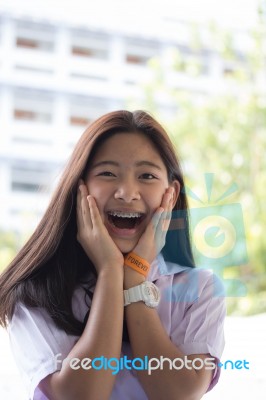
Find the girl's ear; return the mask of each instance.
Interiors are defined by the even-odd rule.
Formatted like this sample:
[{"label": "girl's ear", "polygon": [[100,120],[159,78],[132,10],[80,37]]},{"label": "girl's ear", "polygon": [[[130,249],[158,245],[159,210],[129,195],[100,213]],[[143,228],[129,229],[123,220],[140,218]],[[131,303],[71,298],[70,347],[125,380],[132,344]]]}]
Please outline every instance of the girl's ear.
[{"label": "girl's ear", "polygon": [[172,204],[171,206],[173,210],[175,203],[176,205],[177,200],[179,196],[180,190],[180,182],[179,184],[178,180],[174,180],[170,185],[169,187],[173,187],[174,189]]}]

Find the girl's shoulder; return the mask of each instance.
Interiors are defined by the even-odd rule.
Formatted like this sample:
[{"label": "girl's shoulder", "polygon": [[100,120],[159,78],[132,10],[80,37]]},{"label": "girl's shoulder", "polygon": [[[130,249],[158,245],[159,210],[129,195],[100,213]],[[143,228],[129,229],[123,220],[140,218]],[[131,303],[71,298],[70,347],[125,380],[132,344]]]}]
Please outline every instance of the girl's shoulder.
[{"label": "girl's shoulder", "polygon": [[[18,301],[15,305],[12,317],[8,322],[7,329],[9,335],[15,335],[32,330],[36,330],[47,333],[47,339],[50,335],[55,339],[60,340],[62,335],[66,333],[57,327],[48,311],[44,307],[36,306],[32,307],[27,305],[22,301]],[[91,294],[93,295],[94,288],[88,290],[88,286],[84,283],[80,283],[75,289],[72,296],[72,308],[74,317],[79,321],[83,322],[86,315],[91,304]]]}]

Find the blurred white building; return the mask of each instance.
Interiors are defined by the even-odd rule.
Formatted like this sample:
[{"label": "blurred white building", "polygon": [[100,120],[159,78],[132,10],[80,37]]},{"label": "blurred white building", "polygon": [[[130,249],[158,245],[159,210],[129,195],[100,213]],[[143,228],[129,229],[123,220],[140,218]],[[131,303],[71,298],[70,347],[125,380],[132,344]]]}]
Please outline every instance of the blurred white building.
[{"label": "blurred white building", "polygon": [[[61,168],[83,131],[90,121],[108,111],[127,107],[127,99],[141,100],[143,94],[140,83],[149,81],[151,73],[146,61],[153,57],[159,57],[163,62],[165,84],[205,95],[224,90],[224,76],[232,71],[234,66],[222,59],[210,45],[210,39],[202,26],[202,37],[206,44],[199,52],[192,49],[190,43],[191,25],[164,13],[153,20],[153,24],[142,25],[142,30],[134,17],[116,25],[111,17],[108,24],[101,19],[71,17],[71,13],[64,14],[64,9],[54,18],[49,17],[43,10],[29,9],[23,13],[8,7],[7,1],[6,6],[0,6],[0,218],[0,229],[23,231],[31,231],[42,214],[47,203]],[[176,48],[181,52],[184,65],[188,61],[195,61],[200,71],[199,75],[194,76],[185,72],[173,73],[169,66],[169,48]],[[165,98],[157,98],[166,111],[171,110],[171,106]],[[239,32],[239,40],[243,38],[244,32]]]}]

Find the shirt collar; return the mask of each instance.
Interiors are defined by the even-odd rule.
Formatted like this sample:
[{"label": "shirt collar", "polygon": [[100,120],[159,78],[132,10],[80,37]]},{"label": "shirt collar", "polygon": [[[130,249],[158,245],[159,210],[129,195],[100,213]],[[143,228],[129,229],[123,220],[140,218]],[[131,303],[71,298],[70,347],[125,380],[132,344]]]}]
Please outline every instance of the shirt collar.
[{"label": "shirt collar", "polygon": [[181,266],[177,264],[169,262],[165,262],[164,258],[161,252],[151,264],[151,267],[147,277],[147,280],[152,282],[156,280],[161,276],[173,275],[192,268],[185,266]]}]

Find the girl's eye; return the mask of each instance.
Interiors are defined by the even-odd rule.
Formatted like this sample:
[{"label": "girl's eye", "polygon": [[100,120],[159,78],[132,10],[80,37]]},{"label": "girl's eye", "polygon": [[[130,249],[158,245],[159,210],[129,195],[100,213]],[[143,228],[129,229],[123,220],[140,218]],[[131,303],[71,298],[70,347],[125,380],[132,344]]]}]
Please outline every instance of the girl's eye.
[{"label": "girl's eye", "polygon": [[114,174],[108,171],[105,171],[100,173],[97,175],[102,176],[102,175],[105,176],[114,176]]},{"label": "girl's eye", "polygon": [[[157,179],[153,174],[147,173],[145,173],[141,175],[140,178],[146,180],[150,180]],[[114,177],[115,176],[112,172],[108,171],[104,171],[98,174],[98,176]]]},{"label": "girl's eye", "polygon": [[145,178],[144,179],[148,180],[157,179],[153,174],[147,173],[145,173],[140,176]]}]

